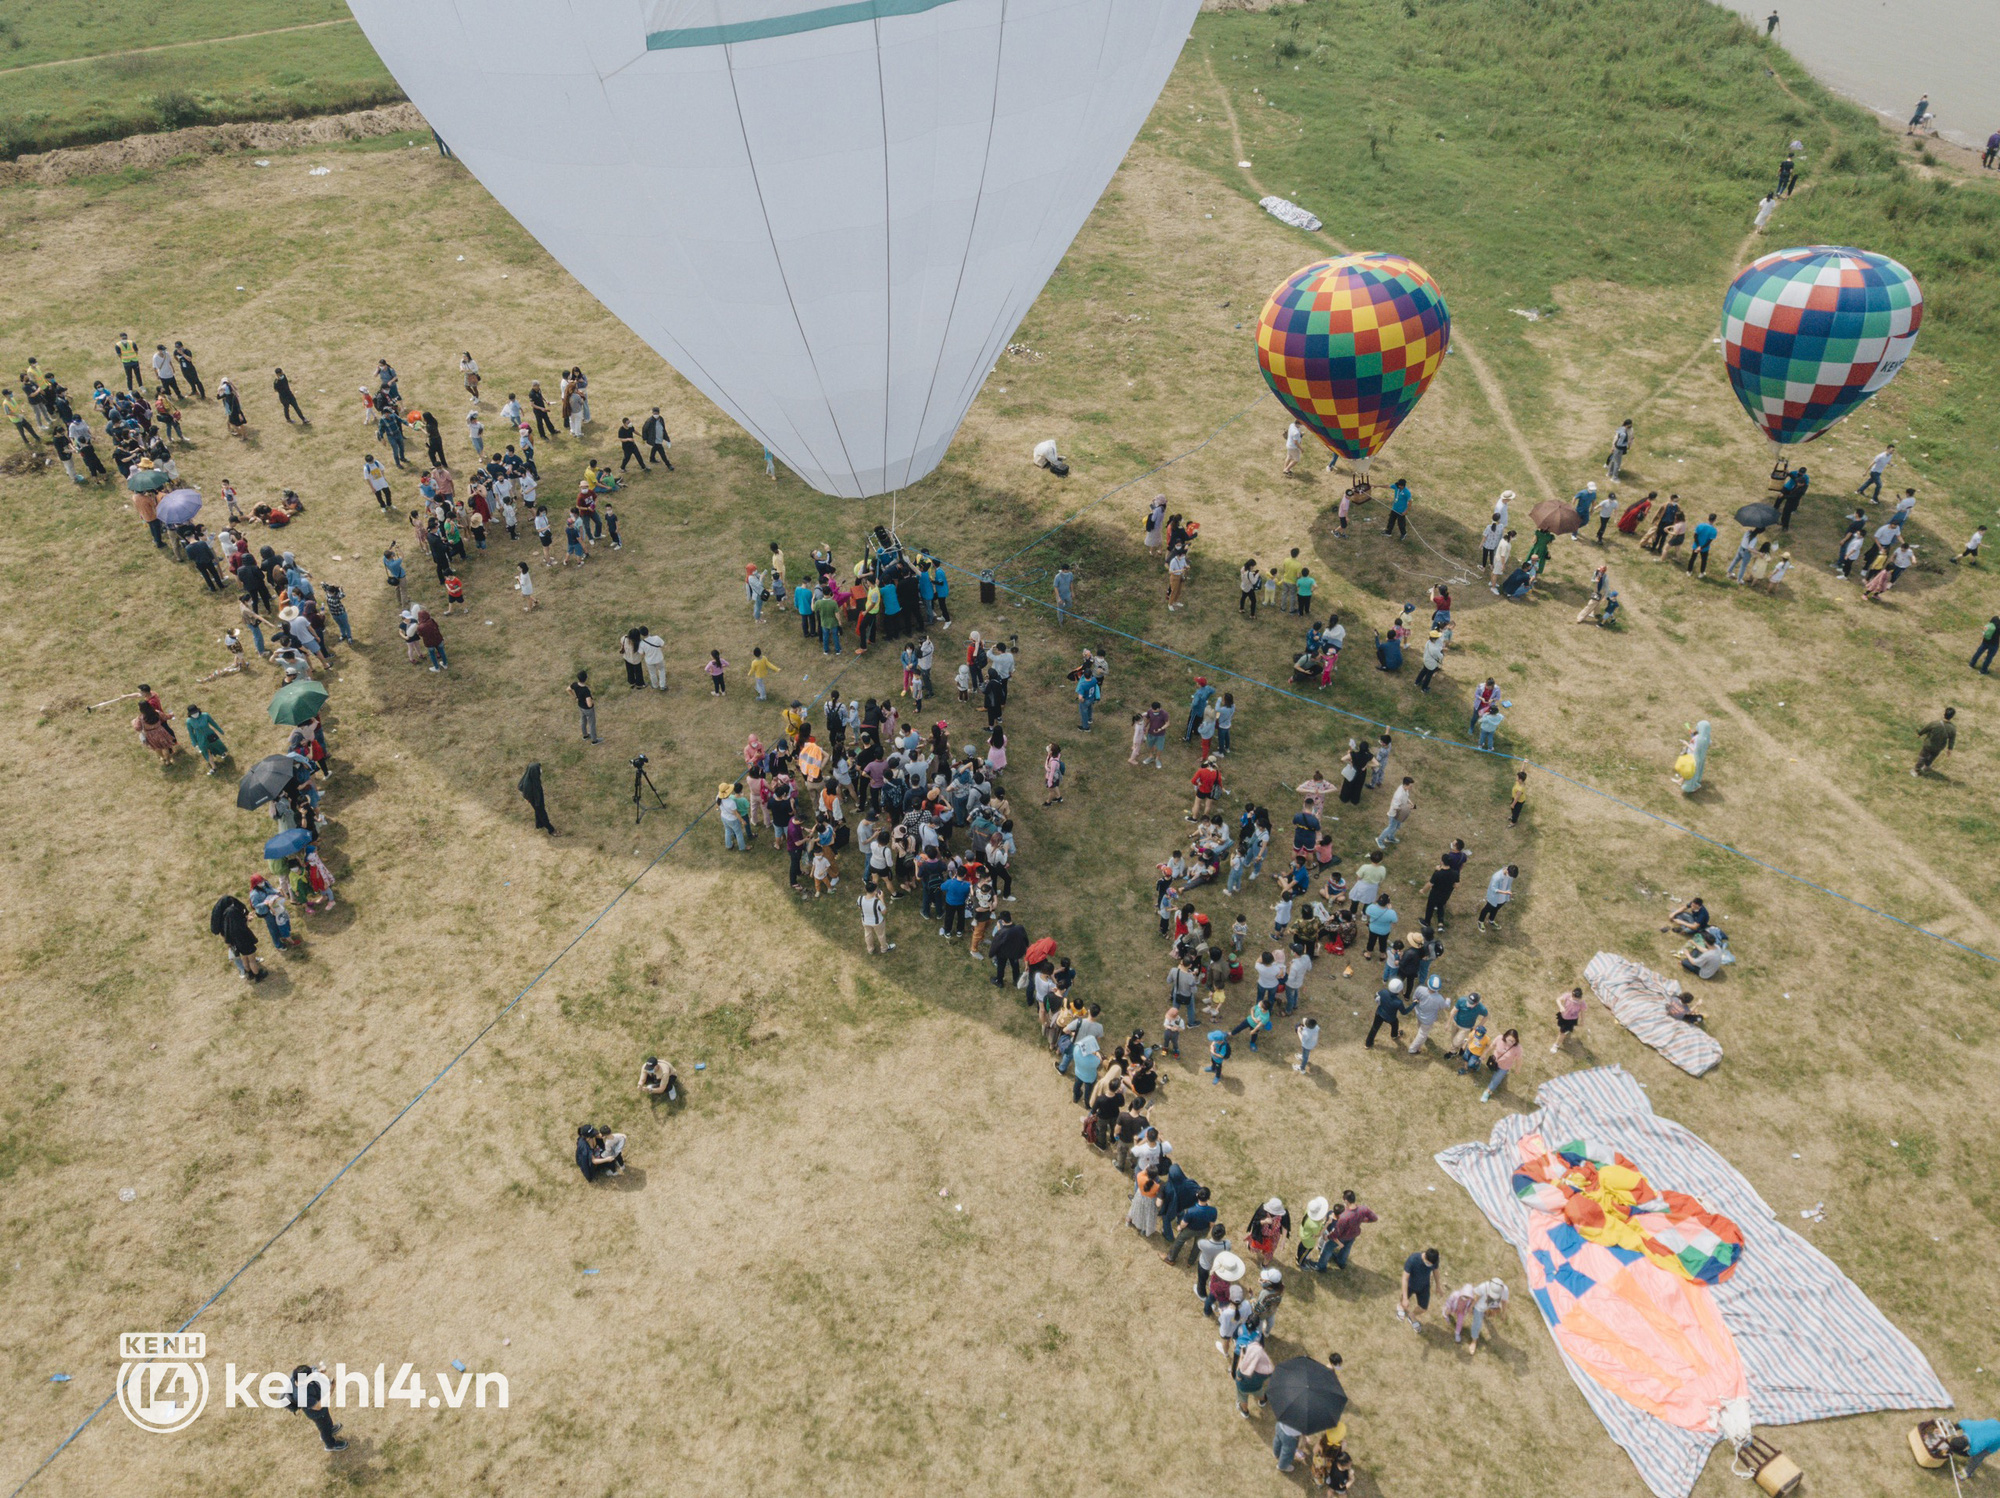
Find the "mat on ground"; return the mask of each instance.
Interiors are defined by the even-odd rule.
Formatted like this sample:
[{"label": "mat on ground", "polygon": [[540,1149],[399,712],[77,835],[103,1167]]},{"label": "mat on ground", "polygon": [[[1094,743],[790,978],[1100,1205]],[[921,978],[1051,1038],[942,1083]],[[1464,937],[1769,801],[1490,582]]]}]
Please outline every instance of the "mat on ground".
[{"label": "mat on ground", "polygon": [[1691,1075],[1700,1076],[1718,1065],[1724,1053],[1721,1044],[1705,1030],[1673,1016],[1670,1008],[1681,992],[1680,984],[1622,956],[1599,951],[1585,968],[1584,975],[1597,997],[1636,1038],[1660,1052],[1668,1060]]},{"label": "mat on ground", "polygon": [[1688,1498],[1720,1436],[1719,1405],[1743,1397],[1756,1424],[1778,1425],[1879,1410],[1948,1408],[1949,1396],[1921,1353],[1828,1258],[1784,1226],[1748,1181],[1706,1143],[1677,1123],[1657,1116],[1636,1080],[1616,1066],[1575,1073],[1541,1085],[1535,1112],[1502,1119],[1485,1144],[1465,1143],[1439,1153],[1437,1161],[1520,1254],[1529,1285],[1567,1368],[1592,1409],[1659,1498]]}]

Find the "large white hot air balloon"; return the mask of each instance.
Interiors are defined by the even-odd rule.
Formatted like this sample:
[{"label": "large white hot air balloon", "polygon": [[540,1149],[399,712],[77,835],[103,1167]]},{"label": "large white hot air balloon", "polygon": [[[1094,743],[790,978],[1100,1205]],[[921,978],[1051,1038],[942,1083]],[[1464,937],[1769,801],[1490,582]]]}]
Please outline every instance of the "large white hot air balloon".
[{"label": "large white hot air balloon", "polygon": [[858,498],[903,488],[936,468],[992,365],[1096,202],[1171,72],[1200,0],[386,0],[349,0],[353,11],[398,82],[486,188],[592,293],[815,489]]}]

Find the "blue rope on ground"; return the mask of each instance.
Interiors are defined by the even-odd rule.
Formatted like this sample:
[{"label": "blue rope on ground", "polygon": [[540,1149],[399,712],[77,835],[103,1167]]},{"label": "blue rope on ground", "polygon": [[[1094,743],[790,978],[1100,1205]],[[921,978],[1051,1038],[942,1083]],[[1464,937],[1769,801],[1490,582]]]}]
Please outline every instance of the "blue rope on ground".
[{"label": "blue rope on ground", "polygon": [[[1522,756],[1499,750],[1490,750],[1414,728],[1382,722],[1353,711],[1192,656],[1085,616],[1072,607],[1062,611],[1065,618],[1190,664],[1216,676],[1224,676],[1370,727],[1407,734],[1425,743],[1487,755],[1536,770],[1756,866],[1800,886],[1830,896],[1858,910],[1904,927],[1911,932],[1998,966],[1999,957],[1796,874],[1755,855],[1594,786],[1563,771]],[[1053,613],[1057,605],[997,582],[995,587]],[[945,560],[946,569],[972,578],[979,575],[974,572]]]},{"label": "blue rope on ground", "polygon": [[[360,1160],[410,1113],[485,1037],[507,1017],[602,920],[714,810],[713,802],[697,815],[637,874],[507,1003],[390,1119],[175,1330],[184,1333],[250,1269],[307,1215]],[[16,1498],[44,1471],[117,1399],[115,1389],[30,1473],[12,1490],[11,1498]],[[808,712],[854,663],[850,658],[807,703]]]}]

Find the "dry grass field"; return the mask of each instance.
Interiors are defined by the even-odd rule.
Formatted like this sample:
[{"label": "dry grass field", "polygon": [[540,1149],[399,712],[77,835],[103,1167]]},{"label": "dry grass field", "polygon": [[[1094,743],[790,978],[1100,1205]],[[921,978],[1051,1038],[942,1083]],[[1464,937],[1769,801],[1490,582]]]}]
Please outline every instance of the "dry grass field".
[{"label": "dry grass field", "polygon": [[[19,1483],[112,1391],[119,1331],[177,1327],[205,1302],[210,1371],[310,1362],[504,1371],[510,1409],[348,1411],[349,1451],[328,1459],[301,1420],[215,1407],[184,1436],[148,1436],[107,1410],[33,1484],[46,1494],[967,1492],[1276,1491],[1265,1422],[1241,1422],[1188,1282],[1122,1225],[1128,1186],[1091,1150],[1019,1000],[898,905],[889,957],[864,960],[851,898],[800,902],[771,849],[726,855],[706,807],[748,734],[776,728],[742,673],[755,644],[781,666],[778,697],[895,690],[886,652],[828,662],[780,612],[753,626],[739,576],[770,541],[852,557],[888,502],[839,503],[763,475],[758,448],[597,307],[453,164],[396,139],[0,192],[0,346],[81,386],[114,373],[113,338],[181,339],[246,390],[253,423],[240,447],[197,405],[181,469],[211,495],[298,489],[308,509],[278,541],[347,590],[356,637],[333,681],[329,852],[341,900],[262,986],[241,983],[205,929],[208,906],[255,871],[269,826],[187,756],[163,772],[103,700],[145,681],[218,717],[241,768],[273,749],[269,668],[199,686],[235,613],[153,549],[120,491],[8,466],[0,481],[0,1307],[0,1480]],[[1763,449],[1735,408],[1708,340],[1748,211],[1692,206],[1685,275],[1638,280],[1556,264],[1552,316],[1529,325],[1478,254],[1397,231],[1453,293],[1461,344],[1384,462],[1417,488],[1413,541],[1331,537],[1329,475],[1280,476],[1282,415],[1258,378],[1249,332],[1267,289],[1307,259],[1399,228],[1367,210],[1308,239],[1254,206],[1270,127],[1237,56],[1273,17],[1206,17],[1158,110],[938,473],[897,502],[904,535],[1033,599],[983,609],[959,578],[952,647],[972,628],[1020,634],[1021,683],[1010,711],[1020,919],[1059,940],[1112,1025],[1158,1031],[1167,958],[1151,917],[1152,867],[1184,833],[1185,776],[1126,765],[1128,715],[1151,698],[1182,705],[1201,662],[1239,674],[1230,789],[1290,816],[1289,786],[1386,721],[1421,806],[1388,864],[1399,896],[1461,835],[1478,877],[1511,860],[1523,879],[1501,935],[1472,930],[1469,879],[1438,970],[1528,1039],[1509,1110],[1557,1071],[1615,1062],[1725,1155],[1913,1337],[1970,1414],[1995,1398],[1992,967],[1838,896],[1997,953],[1991,688],[1962,665],[1994,589],[1941,563],[1983,504],[1970,460],[1924,474],[1926,566],[1878,608],[1827,573],[1838,503],[1883,432],[1943,432],[1958,368],[1925,352],[1862,418],[1819,444],[1792,586],[1771,598],[1669,572],[1622,539],[1606,549],[1627,609],[1621,632],[1573,627],[1596,548],[1559,542],[1550,595],[1523,609],[1462,586],[1458,648],[1429,698],[1351,651],[1323,704],[1273,694],[1298,637],[1292,620],[1237,615],[1235,567],[1299,545],[1360,642],[1437,578],[1466,576],[1494,493],[1576,489],[1621,415],[1641,423],[1626,481],[1733,508],[1761,488]],[[1347,1276],[1294,1285],[1276,1333],[1279,1354],[1343,1352],[1363,1494],[1643,1492],[1524,1306],[1477,1360],[1392,1320],[1402,1256],[1434,1243],[1450,1285],[1519,1267],[1430,1156],[1489,1130],[1496,1111],[1436,1059],[1361,1049],[1371,974],[1322,962],[1306,1003],[1326,1028],[1316,1076],[1241,1051],[1223,1088],[1170,1064],[1161,1113],[1178,1157],[1240,1229],[1255,1201],[1357,1189],[1379,1213]],[[355,388],[386,355],[463,455],[456,357],[468,348],[486,371],[487,407],[574,362],[592,375],[591,436],[541,445],[545,494],[561,495],[622,414],[665,408],[678,467],[620,495],[625,548],[539,582],[543,607],[524,615],[507,580],[531,546],[498,537],[467,572],[471,611],[446,617],[447,674],[407,664],[377,557],[409,531],[369,501]],[[1600,948],[1664,963],[1666,897],[1701,891],[1725,918],[1740,959],[1708,999],[1726,1062],[1691,1081],[1593,1009],[1573,1055],[1547,1053],[1553,998]],[[1890,1414],[1777,1431],[1823,1493],[1929,1493]],[[1204,521],[1188,609],[1170,616],[1138,535],[1152,493]],[[1511,763],[1451,744],[1489,673],[1513,701],[1501,746],[1532,761],[1529,812],[1507,825]],[[627,694],[614,644],[636,622],[670,640],[671,691]],[[1096,733],[1080,736],[1062,675],[1083,644],[1108,644],[1112,670]],[[568,1156],[584,1119],[626,1131],[633,1170],[586,1188]],[[1715,722],[1709,788],[1683,800],[1667,776],[1685,722]],[[1941,775],[1913,782],[1914,729],[1952,699],[1964,727]],[[685,1106],[648,1108],[632,1084],[654,1050],[690,1082]],[[1839,239],[1843,198],[1820,190],[1787,205],[1802,237]],[[580,741],[565,682],[585,666],[601,689],[601,748]],[[1059,560],[1076,560],[1084,621],[1057,628],[1042,602]],[[1066,803],[1044,811],[1031,767],[1054,738],[1073,767]],[[626,760],[644,751],[669,807],[633,827]],[[514,780],[539,759],[560,838],[534,834]],[[1380,793],[1334,832],[1350,866],[1380,828]],[[313,426],[278,421],[265,370],[290,370]],[[1269,926],[1268,880],[1203,906]],[[1059,484],[1026,460],[1052,434],[1077,465]],[[698,670],[712,647],[736,667],[719,702]],[[378,1141],[266,1252],[258,1252],[370,1140]],[[1736,1492],[1718,1459],[1698,1492]],[[978,715],[943,701],[961,743]]]}]

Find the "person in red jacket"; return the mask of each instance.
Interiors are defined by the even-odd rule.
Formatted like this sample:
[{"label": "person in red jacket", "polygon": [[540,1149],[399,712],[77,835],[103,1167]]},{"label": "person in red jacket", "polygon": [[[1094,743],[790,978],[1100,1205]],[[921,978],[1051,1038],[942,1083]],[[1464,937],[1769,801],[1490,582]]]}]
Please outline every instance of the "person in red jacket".
[{"label": "person in red jacket", "polygon": [[442,671],[448,666],[441,629],[429,613],[421,605],[416,610],[416,630],[418,638],[427,650],[430,662],[429,669],[434,672]]},{"label": "person in red jacket", "polygon": [[1193,805],[1185,820],[1206,819],[1212,812],[1215,796],[1222,776],[1211,758],[1204,758],[1191,779],[1195,794]]}]

